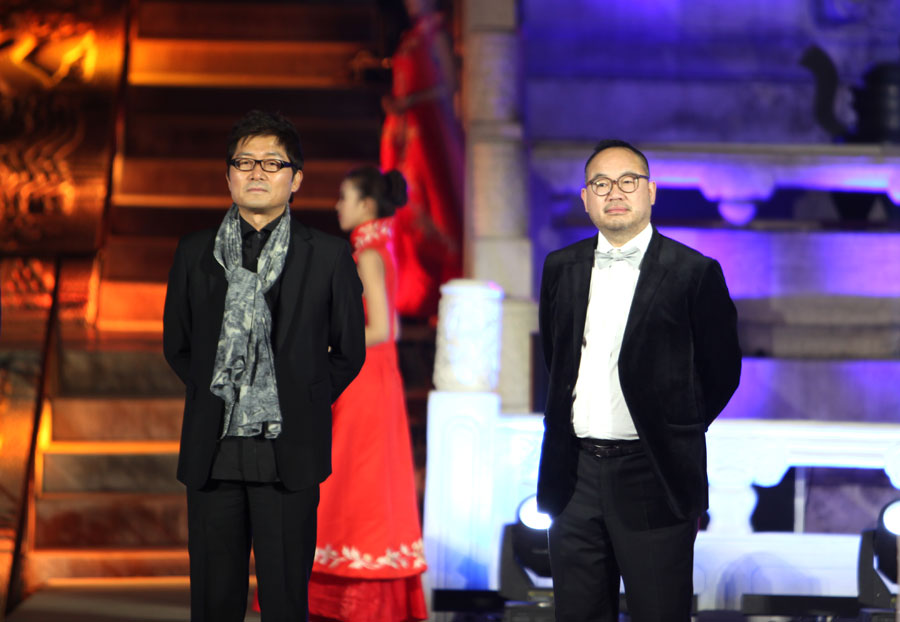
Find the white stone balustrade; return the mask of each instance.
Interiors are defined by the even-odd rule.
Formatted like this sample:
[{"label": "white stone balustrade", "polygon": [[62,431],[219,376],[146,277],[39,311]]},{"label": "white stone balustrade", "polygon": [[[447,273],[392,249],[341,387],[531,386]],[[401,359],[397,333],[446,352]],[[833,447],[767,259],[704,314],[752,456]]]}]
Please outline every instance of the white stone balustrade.
[{"label": "white stone balustrade", "polygon": [[[818,466],[885,469],[895,487],[900,483],[900,424],[829,423],[809,421],[719,420],[712,425],[708,434],[711,517],[709,530],[699,534],[696,547],[694,581],[700,608],[739,608],[742,593],[829,595],[855,595],[858,536],[791,533],[751,533],[749,520],[756,501],[751,484],[769,486],[778,483],[790,466]],[[543,421],[539,414],[501,415],[499,400],[492,394],[435,393],[429,398],[427,479],[425,506],[425,543],[430,587],[461,589],[497,589],[499,585],[499,554],[502,525],[514,521],[517,504],[535,491]]]},{"label": "white stone balustrade", "polygon": [[900,489],[900,425],[883,423],[832,423],[808,421],[724,420],[713,423],[707,435],[710,494],[710,522],[707,530],[711,533],[741,534],[751,532],[750,520],[756,500],[750,485],[773,486],[779,483],[791,466],[809,466],[884,469],[895,487]]}]

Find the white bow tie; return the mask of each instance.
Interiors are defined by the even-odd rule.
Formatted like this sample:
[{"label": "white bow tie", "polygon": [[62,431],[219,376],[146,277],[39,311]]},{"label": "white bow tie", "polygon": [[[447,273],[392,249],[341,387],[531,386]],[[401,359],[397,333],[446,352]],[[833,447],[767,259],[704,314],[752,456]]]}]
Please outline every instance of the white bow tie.
[{"label": "white bow tie", "polygon": [[625,261],[638,270],[644,253],[638,247],[632,247],[626,250],[614,249],[608,252],[595,251],[595,264],[598,269],[602,269],[617,261]]}]

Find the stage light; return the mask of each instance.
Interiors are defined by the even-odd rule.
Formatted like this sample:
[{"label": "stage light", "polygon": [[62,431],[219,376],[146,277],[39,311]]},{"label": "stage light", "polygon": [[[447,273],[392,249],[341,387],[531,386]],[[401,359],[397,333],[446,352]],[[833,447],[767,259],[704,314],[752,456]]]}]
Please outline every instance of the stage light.
[{"label": "stage light", "polygon": [[536,497],[532,495],[521,502],[516,510],[517,522],[504,526],[501,545],[500,576],[500,594],[509,601],[547,601],[552,592],[548,589],[535,586],[535,577],[547,578],[551,576],[550,567],[547,530],[551,523],[550,517],[537,509]]},{"label": "stage light", "polygon": [[896,597],[886,585],[884,579],[896,584],[898,579],[897,538],[900,531],[900,500],[896,500],[881,508],[875,530],[866,530],[861,533],[858,566],[858,587],[860,606],[889,610],[895,607]]},{"label": "stage light", "polygon": [[888,504],[882,511],[880,521],[884,528],[896,536],[900,536],[900,500],[897,500]]},{"label": "stage light", "polygon": [[545,530],[550,527],[552,520],[549,515],[540,511],[537,506],[537,502],[536,495],[532,495],[521,502],[517,510],[517,515],[519,522],[533,530]]},{"label": "stage light", "polygon": [[897,536],[900,530],[900,499],[887,504],[880,512],[873,539],[874,554],[878,570],[891,582],[897,583],[898,573],[897,546]]}]

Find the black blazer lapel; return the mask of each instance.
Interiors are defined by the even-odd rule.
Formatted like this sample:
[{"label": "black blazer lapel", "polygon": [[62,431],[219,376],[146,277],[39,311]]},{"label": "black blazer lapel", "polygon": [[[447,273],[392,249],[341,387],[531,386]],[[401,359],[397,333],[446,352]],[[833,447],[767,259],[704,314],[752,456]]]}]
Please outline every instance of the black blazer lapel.
[{"label": "black blazer lapel", "polygon": [[201,255],[200,268],[207,278],[207,287],[211,309],[219,311],[220,317],[224,313],[224,309],[227,290],[227,280],[224,270],[214,257],[214,252],[215,236],[213,236]]},{"label": "black blazer lapel", "polygon": [[597,240],[597,236],[585,240],[576,247],[572,264],[567,267],[569,273],[568,277],[571,284],[571,291],[573,327],[572,335],[573,341],[574,369],[576,374],[580,364],[580,356],[582,347],[589,295],[591,273]]},{"label": "black blazer lapel", "polygon": [[312,246],[310,242],[311,235],[306,227],[292,218],[291,223],[292,228],[290,245],[281,277],[281,282],[276,326],[275,353],[282,351],[282,347],[287,339],[291,328],[301,314],[303,300],[301,296],[309,265],[309,256],[312,250]]},{"label": "black blazer lapel", "polygon": [[640,271],[623,337],[623,348],[629,337],[635,330],[650,307],[657,290],[668,270],[660,261],[661,248],[663,241],[662,237],[654,227],[652,237],[640,267]]}]

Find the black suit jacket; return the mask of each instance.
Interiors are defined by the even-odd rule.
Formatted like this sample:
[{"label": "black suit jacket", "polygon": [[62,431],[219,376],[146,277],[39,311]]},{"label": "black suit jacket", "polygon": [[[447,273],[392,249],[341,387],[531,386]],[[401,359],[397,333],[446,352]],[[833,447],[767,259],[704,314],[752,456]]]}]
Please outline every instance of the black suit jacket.
[{"label": "black suit jacket", "polygon": [[[365,359],[364,316],[362,302],[362,287],[347,242],[309,228],[292,218],[289,250],[280,279],[280,291],[272,338],[278,394],[283,418],[282,433],[273,441],[279,478],[289,490],[297,490],[322,482],[331,473],[331,404],[357,375]],[[223,316],[227,282],[224,271],[213,256],[215,228],[185,236],[179,243],[170,273],[165,304],[163,345],[166,359],[187,387],[177,477],[190,488],[200,488],[207,482],[223,423],[224,402],[209,390]]]},{"label": "black suit jacket", "polygon": [[[644,449],[674,511],[681,518],[695,517],[708,507],[705,432],[738,387],[741,365],[735,309],[718,262],[654,231],[642,262],[618,360],[621,389]],[[571,421],[573,392],[579,368],[596,235],[549,254],[543,267],[539,314],[540,329],[549,383],[538,485],[538,506],[554,516],[564,509],[574,490],[579,446]]]}]

